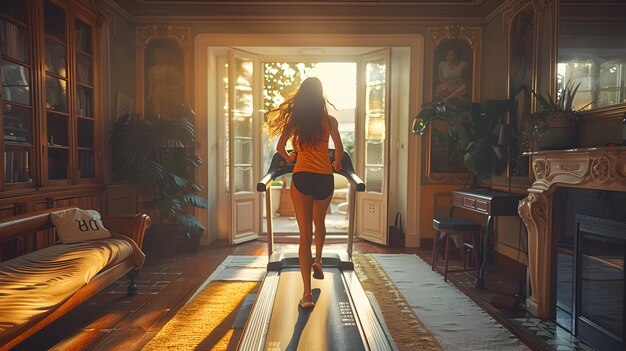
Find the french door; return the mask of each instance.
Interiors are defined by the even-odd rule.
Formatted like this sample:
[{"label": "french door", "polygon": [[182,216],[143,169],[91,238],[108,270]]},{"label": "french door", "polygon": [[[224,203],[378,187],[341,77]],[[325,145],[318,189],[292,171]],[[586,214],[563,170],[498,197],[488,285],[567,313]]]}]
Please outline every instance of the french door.
[{"label": "french door", "polygon": [[357,123],[356,128],[357,132],[356,145],[360,151],[357,156],[357,173],[364,181],[366,185],[366,191],[358,194],[356,230],[359,238],[385,245],[387,244],[386,230],[387,226],[388,181],[389,147],[389,105],[388,101],[389,91],[389,64],[390,52],[388,48],[362,56],[357,69],[358,91]]},{"label": "french door", "polygon": [[261,228],[260,197],[255,188],[259,177],[260,157],[260,132],[262,118],[259,116],[262,104],[260,84],[259,62],[253,55],[232,49],[228,51],[226,88],[227,118],[226,128],[227,140],[225,160],[227,177],[227,187],[230,203],[230,242],[235,244],[255,239],[259,236]]},{"label": "french door", "polygon": [[[224,96],[225,105],[224,122],[225,144],[223,149],[225,174],[225,188],[228,193],[229,205],[230,242],[234,244],[258,238],[262,228],[262,194],[255,191],[256,183],[266,170],[262,169],[262,144],[261,129],[263,121],[263,97],[261,56],[229,48],[225,67]],[[389,71],[390,50],[386,49],[363,55],[357,59],[357,98],[355,132],[355,150],[352,156],[357,174],[366,182],[366,192],[358,193],[356,201],[356,233],[360,238],[381,244],[386,244],[388,187],[389,139]],[[300,57],[301,62],[312,62],[310,58]]]}]

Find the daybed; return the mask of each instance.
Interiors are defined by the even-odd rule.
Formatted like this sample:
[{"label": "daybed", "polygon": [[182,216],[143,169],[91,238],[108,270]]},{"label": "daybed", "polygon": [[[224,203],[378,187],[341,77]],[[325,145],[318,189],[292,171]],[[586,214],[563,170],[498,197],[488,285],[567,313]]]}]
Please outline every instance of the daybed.
[{"label": "daybed", "polygon": [[[58,213],[75,213],[82,210],[74,208],[56,208],[8,218],[0,220],[0,246],[5,257],[0,264],[0,350],[8,350],[49,324],[126,274],[130,277],[130,284],[126,291],[130,295],[136,294],[134,276],[143,264],[145,256],[140,249],[144,234],[150,223],[150,218],[146,214],[126,215],[103,215],[100,224],[110,231],[110,237],[69,243],[61,243],[52,217],[58,218]],[[6,257],[8,251],[18,256],[10,259]]]}]

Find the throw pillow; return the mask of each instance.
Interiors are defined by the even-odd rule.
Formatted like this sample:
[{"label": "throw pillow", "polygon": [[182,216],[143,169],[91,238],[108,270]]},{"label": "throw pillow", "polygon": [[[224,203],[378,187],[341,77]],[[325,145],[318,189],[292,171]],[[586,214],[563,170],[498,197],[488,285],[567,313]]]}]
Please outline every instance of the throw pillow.
[{"label": "throw pillow", "polygon": [[102,222],[100,214],[94,210],[71,209],[63,211],[55,212],[50,214],[52,222],[55,226],[58,239],[64,244],[111,237],[109,230],[105,228]]}]

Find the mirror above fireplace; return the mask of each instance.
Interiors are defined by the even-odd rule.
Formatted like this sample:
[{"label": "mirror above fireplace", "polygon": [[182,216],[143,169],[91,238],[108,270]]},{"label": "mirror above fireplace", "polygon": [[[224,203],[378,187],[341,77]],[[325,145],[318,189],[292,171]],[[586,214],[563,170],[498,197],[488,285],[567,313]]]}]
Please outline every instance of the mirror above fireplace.
[{"label": "mirror above fireplace", "polygon": [[626,42],[626,2],[622,0],[583,1],[579,0],[560,0],[559,5],[558,53],[556,85],[558,91],[569,82],[580,84],[575,104],[576,108],[588,110],[614,108],[626,110]]}]

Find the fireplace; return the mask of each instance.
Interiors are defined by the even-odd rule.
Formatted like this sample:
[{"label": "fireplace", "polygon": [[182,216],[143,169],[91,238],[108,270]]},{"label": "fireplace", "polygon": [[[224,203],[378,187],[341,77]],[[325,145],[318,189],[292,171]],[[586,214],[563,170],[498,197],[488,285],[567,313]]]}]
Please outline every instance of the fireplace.
[{"label": "fireplace", "polygon": [[573,241],[563,236],[559,237],[556,261],[556,323],[578,337],[601,350],[624,350],[625,320],[626,313],[624,299],[625,288],[624,261],[626,254],[626,222],[586,215],[575,214]]},{"label": "fireplace", "polygon": [[528,231],[528,244],[530,293],[526,301],[527,308],[533,315],[554,320],[572,333],[604,350],[624,350],[624,271],[623,266],[626,244],[626,146],[583,149],[542,151],[529,153],[535,181],[528,191],[528,196],[520,202],[519,213]]}]

